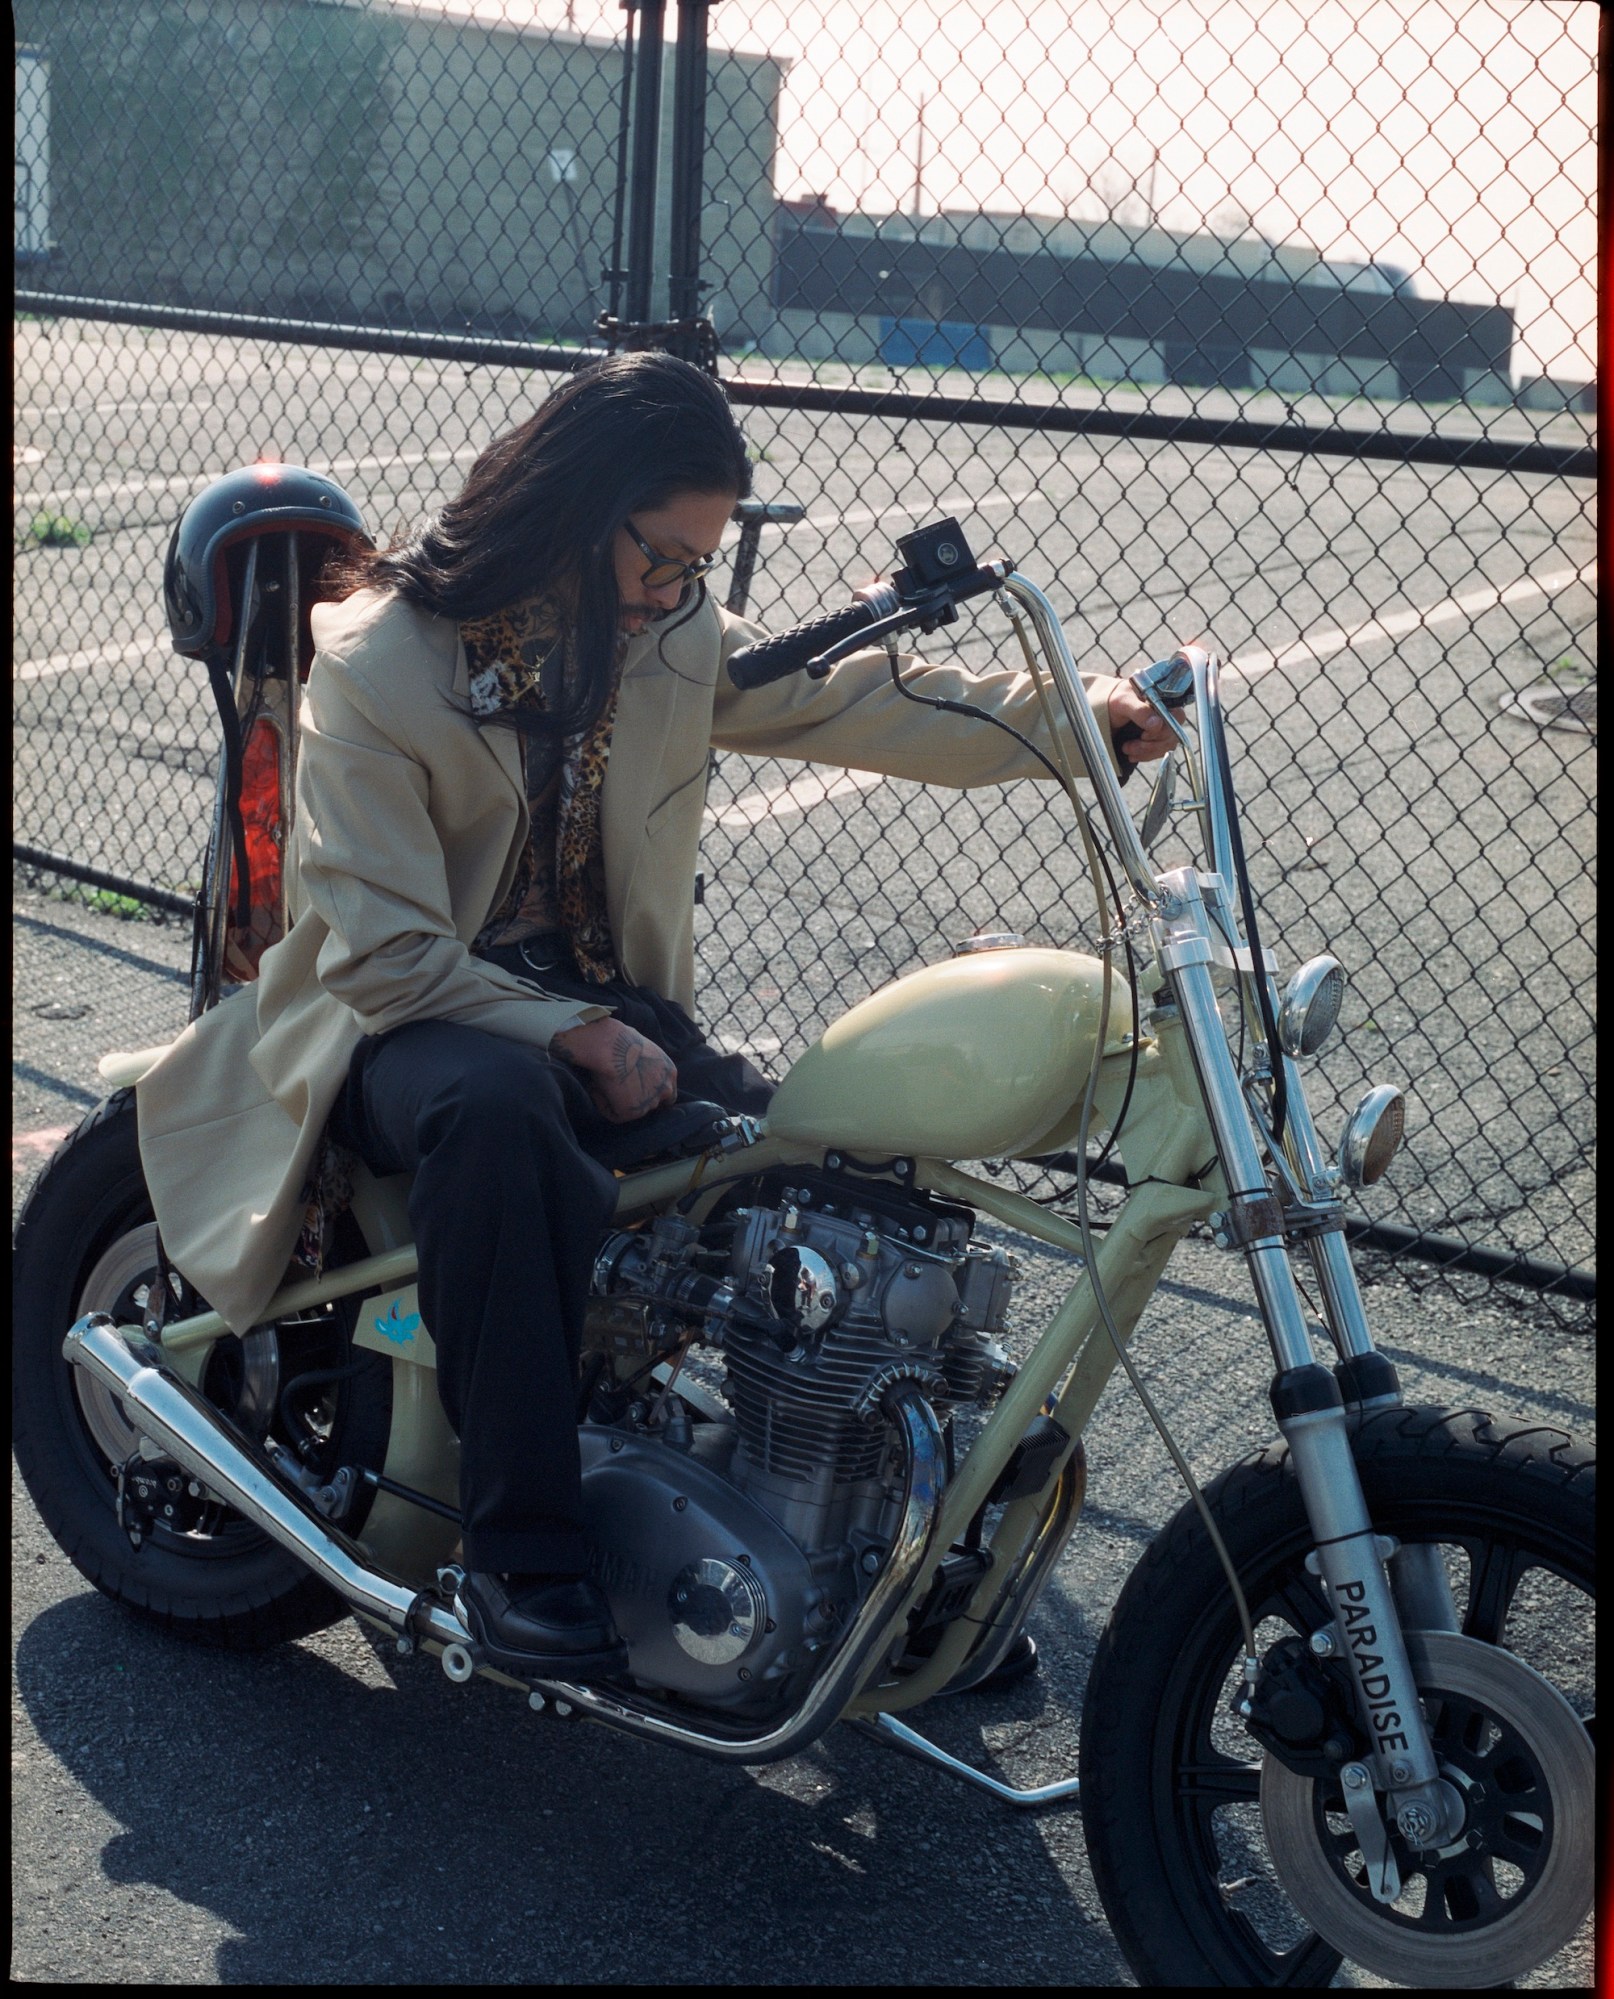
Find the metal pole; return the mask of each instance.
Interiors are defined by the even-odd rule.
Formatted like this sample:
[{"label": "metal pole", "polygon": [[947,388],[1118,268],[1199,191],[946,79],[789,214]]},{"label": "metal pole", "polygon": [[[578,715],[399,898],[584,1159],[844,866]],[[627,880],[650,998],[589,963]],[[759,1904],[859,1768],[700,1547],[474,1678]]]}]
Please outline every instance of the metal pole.
[{"label": "metal pole", "polygon": [[[700,276],[709,0],[678,0],[677,48],[675,77],[669,273],[669,318],[674,321],[692,319],[699,313],[702,285]],[[678,342],[673,350],[694,361],[698,354],[684,351],[692,343]]]},{"label": "metal pole", "polygon": [[640,31],[630,203],[625,320],[633,325],[650,321],[656,209],[665,0],[640,0]]},{"label": "metal pole", "polygon": [[620,313],[622,284],[626,276],[622,263],[624,215],[628,181],[636,0],[623,0],[626,16],[623,65],[610,267],[604,275],[609,285],[609,319],[615,323]]}]

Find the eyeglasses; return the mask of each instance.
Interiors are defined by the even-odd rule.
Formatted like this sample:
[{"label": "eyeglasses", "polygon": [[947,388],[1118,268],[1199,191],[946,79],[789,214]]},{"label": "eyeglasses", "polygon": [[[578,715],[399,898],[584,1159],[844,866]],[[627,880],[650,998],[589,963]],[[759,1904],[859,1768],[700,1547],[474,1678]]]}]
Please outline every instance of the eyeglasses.
[{"label": "eyeglasses", "polygon": [[646,558],[648,565],[640,579],[647,588],[662,588],[675,583],[683,584],[703,578],[712,570],[718,558],[715,552],[688,562],[683,562],[667,556],[649,545],[627,519],[622,526]]}]

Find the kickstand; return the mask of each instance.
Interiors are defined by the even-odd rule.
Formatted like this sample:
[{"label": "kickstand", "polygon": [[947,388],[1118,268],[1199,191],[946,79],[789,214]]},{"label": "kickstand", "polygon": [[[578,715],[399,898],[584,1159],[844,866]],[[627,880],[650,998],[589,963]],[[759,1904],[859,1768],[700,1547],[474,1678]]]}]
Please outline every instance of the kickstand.
[{"label": "kickstand", "polygon": [[1074,1777],[1038,1787],[1017,1789],[959,1760],[887,1713],[871,1717],[855,1717],[850,1725],[866,1735],[916,1759],[939,1768],[990,1793],[1002,1801],[1021,1808],[1035,1808],[1078,1798],[1080,1780]]}]

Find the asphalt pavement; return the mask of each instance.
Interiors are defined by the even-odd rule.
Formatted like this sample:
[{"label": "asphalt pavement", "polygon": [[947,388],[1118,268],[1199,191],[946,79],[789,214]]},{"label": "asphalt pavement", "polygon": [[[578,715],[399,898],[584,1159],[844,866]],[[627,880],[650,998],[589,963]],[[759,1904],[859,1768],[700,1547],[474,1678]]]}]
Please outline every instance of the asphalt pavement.
[{"label": "asphalt pavement", "polygon": [[[544,1721],[495,1686],[452,1687],[430,1659],[400,1660],[353,1621],[255,1658],[199,1652],[131,1620],[94,1592],[55,1549],[13,1472],[13,1979],[22,1983],[311,1984],[1125,1985],[1132,1981],[1099,1909],[1074,1809],[1021,1814],[839,1727],[798,1759],[759,1770],[727,1769],[587,1727]],[[98,1099],[97,1055],[165,1040],[183,1024],[188,937],[182,925],[123,920],[18,885],[14,906],[14,1209],[59,1137]],[[1073,1771],[1081,1696],[1095,1639],[1129,1569],[1182,1499],[1169,1464],[1125,1384],[1111,1384],[1088,1431],[1089,1505],[1034,1621],[1045,1670],[1012,1692],[940,1702],[915,1719],[945,1747],[1017,1784],[1045,1783]],[[1367,1258],[1369,1313],[1412,1401],[1473,1406],[1594,1435],[1593,1342],[1523,1295],[1413,1283]],[[1202,1242],[1185,1243],[1149,1309],[1135,1348],[1157,1401],[1200,1478],[1268,1439],[1268,1358],[1241,1264]],[[993,1230],[1026,1261],[1011,1325],[1022,1351],[1071,1279],[1070,1260]],[[1547,1636],[1555,1674],[1584,1711],[1592,1697],[1592,1659],[1583,1632],[1568,1624]],[[1525,1983],[1543,1989],[1591,1984],[1591,1928]]]}]

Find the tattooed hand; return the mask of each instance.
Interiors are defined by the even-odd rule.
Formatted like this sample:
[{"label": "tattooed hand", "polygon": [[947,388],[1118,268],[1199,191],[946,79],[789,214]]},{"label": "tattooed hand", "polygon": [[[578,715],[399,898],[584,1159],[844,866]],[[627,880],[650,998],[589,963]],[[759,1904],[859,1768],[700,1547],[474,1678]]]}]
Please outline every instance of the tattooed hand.
[{"label": "tattooed hand", "polygon": [[612,1017],[595,1020],[552,1037],[551,1052],[584,1073],[584,1080],[599,1111],[611,1122],[624,1123],[636,1120],[652,1110],[676,1102],[678,1073],[670,1058],[644,1036]]}]

